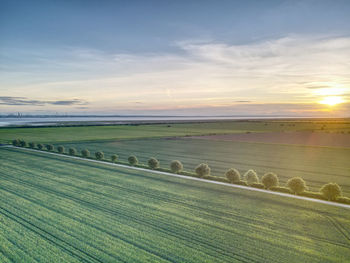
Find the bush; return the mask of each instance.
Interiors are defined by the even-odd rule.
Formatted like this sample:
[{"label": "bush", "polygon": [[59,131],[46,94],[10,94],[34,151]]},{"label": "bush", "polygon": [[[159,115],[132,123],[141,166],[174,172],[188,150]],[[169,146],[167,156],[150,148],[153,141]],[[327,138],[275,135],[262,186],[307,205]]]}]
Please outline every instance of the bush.
[{"label": "bush", "polygon": [[195,169],[196,174],[200,177],[201,177],[205,176],[210,175],[210,170],[211,170],[209,166],[207,164],[203,163],[201,164],[199,164]]},{"label": "bush", "polygon": [[77,150],[74,148],[69,148],[68,153],[70,154],[68,155],[75,156],[77,154]]},{"label": "bush", "polygon": [[44,147],[44,145],[39,143],[37,146],[39,150],[42,150]]},{"label": "bush", "polygon": [[253,170],[248,170],[244,175],[244,179],[246,180],[248,185],[251,185],[255,183],[259,183],[259,179],[256,172]]},{"label": "bush", "polygon": [[273,186],[269,188],[269,190],[279,192],[291,194],[292,192],[289,188],[285,187],[275,186]]},{"label": "bush", "polygon": [[228,183],[230,182],[226,179],[228,178],[215,176],[210,175],[207,175],[202,177],[204,179],[215,181],[224,182],[224,183]]},{"label": "bush", "polygon": [[111,156],[111,160],[112,162],[116,162],[118,158],[118,155],[115,154]]},{"label": "bush", "polygon": [[232,183],[240,181],[240,176],[241,178],[239,171],[233,168],[230,168],[225,174],[226,177],[230,183]]},{"label": "bush", "polygon": [[238,181],[233,182],[233,184],[241,185],[246,186],[248,186],[247,182],[240,180]]},{"label": "bush", "polygon": [[274,186],[278,186],[279,183],[278,178],[276,174],[269,172],[271,173],[266,173],[262,178],[262,182],[267,190],[268,189],[269,189]]},{"label": "bush", "polygon": [[101,160],[104,158],[104,153],[100,151],[96,152],[95,155],[96,159]]},{"label": "bush", "polygon": [[59,153],[63,154],[65,150],[66,149],[62,146],[58,146],[57,149]]},{"label": "bush", "polygon": [[182,171],[183,170],[183,166],[181,162],[177,160],[175,160],[171,162],[170,167],[171,171],[174,173],[178,173]]},{"label": "bush", "polygon": [[23,140],[20,140],[19,142],[19,146],[24,147],[28,146],[27,145],[27,142]]},{"label": "bush", "polygon": [[12,141],[12,145],[15,146],[20,146],[20,140],[18,139],[16,139]]},{"label": "bush", "polygon": [[31,149],[32,147],[32,149],[36,147],[36,144],[33,142],[31,142],[28,144]]},{"label": "bush", "polygon": [[346,197],[338,197],[336,200],[336,201],[341,203],[350,204],[350,198]]},{"label": "bush", "polygon": [[303,192],[307,189],[305,181],[300,177],[296,177],[289,179],[287,182],[287,186],[291,189],[292,193],[297,194],[299,194]]},{"label": "bush", "polygon": [[322,193],[318,192],[305,191],[303,192],[299,195],[311,198],[321,199],[322,200],[326,200]]},{"label": "bush", "polygon": [[81,155],[86,158],[90,156],[90,153],[88,149],[84,149],[81,151]]},{"label": "bush", "polygon": [[325,184],[320,190],[320,191],[327,200],[335,201],[333,200],[335,200],[342,195],[342,193],[341,189],[339,185],[335,183],[327,183],[329,184]]},{"label": "bush", "polygon": [[263,184],[259,183],[252,183],[250,186],[255,188],[264,189],[265,187]]},{"label": "bush", "polygon": [[47,146],[46,144],[46,149],[49,151],[53,151],[54,150],[54,146],[52,144],[48,144]]},{"label": "bush", "polygon": [[151,169],[155,169],[159,167],[159,162],[155,157],[154,159],[153,157],[148,160],[148,165]]},{"label": "bush", "polygon": [[138,164],[138,160],[136,156],[133,155],[128,157],[128,161],[130,165],[134,165]]}]

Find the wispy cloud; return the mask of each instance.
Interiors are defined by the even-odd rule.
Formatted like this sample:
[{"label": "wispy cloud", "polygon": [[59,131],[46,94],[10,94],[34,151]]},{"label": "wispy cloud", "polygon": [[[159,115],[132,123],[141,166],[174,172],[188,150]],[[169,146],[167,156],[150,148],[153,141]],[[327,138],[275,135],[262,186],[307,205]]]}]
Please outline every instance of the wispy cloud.
[{"label": "wispy cloud", "polygon": [[35,100],[24,97],[19,97],[1,96],[0,99],[0,105],[23,106],[22,105],[38,106],[53,105],[62,105],[66,106],[75,105],[85,105],[88,103],[80,99],[66,100],[49,101],[41,100]]}]

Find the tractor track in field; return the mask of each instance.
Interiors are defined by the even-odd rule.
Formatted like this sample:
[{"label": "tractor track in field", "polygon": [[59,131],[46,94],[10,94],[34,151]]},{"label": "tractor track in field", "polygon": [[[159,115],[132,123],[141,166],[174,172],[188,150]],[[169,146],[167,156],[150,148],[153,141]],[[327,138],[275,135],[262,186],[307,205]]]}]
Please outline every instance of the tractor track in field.
[{"label": "tractor track in field", "polygon": [[[253,224],[263,224],[273,229],[274,225],[266,223],[260,220],[253,219],[236,214],[219,211],[205,207],[205,208],[200,206],[191,204],[184,202],[180,199],[178,200],[174,198],[164,197],[165,196],[159,197],[163,193],[158,194],[148,191],[139,191],[117,185],[110,183],[105,183],[105,182],[83,177],[79,177],[79,180],[86,182],[108,187],[125,191],[129,193],[138,195],[141,197],[146,196],[155,200],[161,201],[185,207],[190,211],[192,210],[196,210],[201,213],[201,215],[215,220],[224,218],[229,222],[249,222]],[[64,185],[84,191],[90,192],[95,194],[100,195],[113,199],[114,197],[108,194],[102,193],[75,185],[39,175],[41,178],[41,180],[48,180],[56,183],[60,183]],[[339,243],[312,235],[308,235],[311,237],[320,241],[340,246],[346,246],[345,244]],[[139,203],[128,200],[129,202],[142,207],[149,209],[149,207]],[[289,232],[292,230],[284,226],[279,226],[279,229],[283,229]],[[189,218],[180,215],[171,213],[167,213],[185,219]],[[214,227],[223,231],[230,231],[217,226],[216,226]],[[301,235],[302,232],[293,232]],[[275,233],[281,236],[284,235],[281,233]],[[246,226],[249,224],[245,223],[243,224]],[[233,217],[238,219],[233,220]],[[66,178],[68,176],[62,175]]]},{"label": "tractor track in field", "polygon": [[113,166],[134,170],[136,170],[150,173],[176,177],[184,179],[197,181],[214,184],[220,185],[252,191],[254,191],[268,194],[286,197],[309,201],[328,205],[350,209],[350,205],[322,200],[300,196],[289,194],[277,192],[270,191],[262,189],[255,188],[244,186],[215,181],[199,178],[165,172],[137,167],[134,167],[126,165],[90,159],[74,156],[64,155],[52,152],[39,151],[34,149],[14,147],[15,146],[0,146],[2,147],[6,147],[10,148],[23,150],[43,153],[44,154],[48,154],[62,157],[91,162]]}]

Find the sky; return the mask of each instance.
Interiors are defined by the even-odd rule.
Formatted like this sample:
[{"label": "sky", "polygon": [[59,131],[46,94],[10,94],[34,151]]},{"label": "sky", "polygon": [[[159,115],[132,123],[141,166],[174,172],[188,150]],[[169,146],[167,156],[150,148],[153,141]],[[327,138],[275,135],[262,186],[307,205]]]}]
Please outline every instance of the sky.
[{"label": "sky", "polygon": [[263,1],[205,1],[170,1],[166,0],[150,1],[28,0],[0,0],[0,113],[57,114],[192,115],[287,116],[350,117],[350,0]]}]

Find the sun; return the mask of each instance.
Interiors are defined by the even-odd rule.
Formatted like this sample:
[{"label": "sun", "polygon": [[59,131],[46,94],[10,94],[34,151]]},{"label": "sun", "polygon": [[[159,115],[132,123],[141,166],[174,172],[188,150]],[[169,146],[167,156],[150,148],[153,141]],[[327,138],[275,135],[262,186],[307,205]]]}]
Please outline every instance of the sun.
[{"label": "sun", "polygon": [[326,97],[318,103],[325,104],[330,106],[334,106],[341,103],[345,102],[343,98],[339,96],[330,96]]}]

